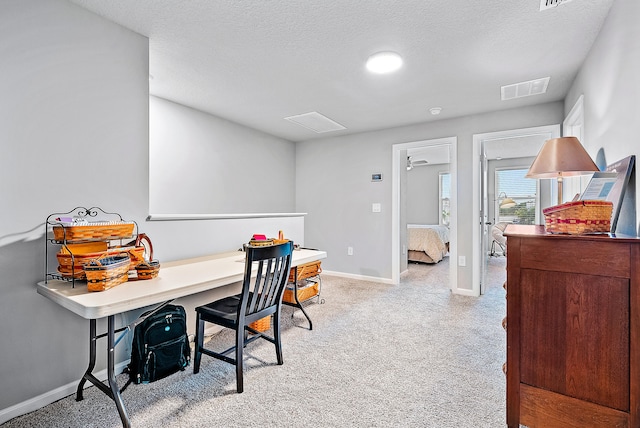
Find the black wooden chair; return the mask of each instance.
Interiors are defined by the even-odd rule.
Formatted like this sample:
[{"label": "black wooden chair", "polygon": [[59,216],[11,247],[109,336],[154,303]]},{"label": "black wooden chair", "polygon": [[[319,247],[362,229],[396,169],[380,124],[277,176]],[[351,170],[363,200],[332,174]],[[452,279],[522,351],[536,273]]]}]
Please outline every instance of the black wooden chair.
[{"label": "black wooden chair", "polygon": [[[202,353],[234,365],[236,369],[237,393],[243,392],[243,348],[256,339],[263,338],[275,345],[278,366],[283,364],[280,330],[280,317],[283,293],[286,286],[291,265],[293,246],[292,241],[278,245],[257,247],[246,246],[245,270],[241,293],[195,308],[197,317],[196,324],[194,367],[194,374],[199,372]],[[203,347],[204,329],[205,322],[213,323],[234,330],[236,334],[235,346],[219,353]],[[269,336],[248,326],[248,324],[273,314],[273,335]],[[227,355],[235,351],[234,358]]]}]

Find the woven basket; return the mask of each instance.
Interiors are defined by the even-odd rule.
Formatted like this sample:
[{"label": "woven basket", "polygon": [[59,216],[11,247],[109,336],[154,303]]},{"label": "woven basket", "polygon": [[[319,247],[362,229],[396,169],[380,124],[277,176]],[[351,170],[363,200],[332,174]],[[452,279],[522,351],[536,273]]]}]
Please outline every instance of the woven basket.
[{"label": "woven basket", "polygon": [[85,253],[73,253],[73,259],[71,254],[63,246],[56,255],[59,265],[58,270],[64,277],[71,278],[72,276],[77,279],[84,279],[86,276],[84,270],[84,265],[88,264],[91,260],[98,259],[105,257],[110,257],[125,253],[129,254],[130,262],[129,269],[133,270],[140,264],[145,262],[144,257],[144,247],[116,247],[102,251]]},{"label": "woven basket", "polygon": [[266,246],[270,246],[274,244],[274,239],[258,240],[251,239],[249,243],[249,246],[257,247]]},{"label": "woven basket", "polygon": [[582,200],[563,204],[544,209],[546,230],[551,233],[574,234],[603,233],[610,233],[612,208],[613,206],[612,202],[595,200]]},{"label": "woven basket", "polygon": [[61,241],[100,240],[112,240],[132,237],[135,225],[135,223],[119,222],[101,222],[82,225],[67,226],[59,225],[53,226],[54,240]]},{"label": "woven basket", "polygon": [[136,266],[135,270],[137,274],[137,280],[145,280],[152,279],[157,277],[160,269],[160,264],[158,260],[153,260],[149,262],[143,262]]},{"label": "woven basket", "polygon": [[264,332],[270,329],[271,327],[271,315],[268,316],[263,318],[249,324],[247,325],[251,328],[260,332]]},{"label": "woven basket", "polygon": [[291,268],[289,277],[287,282],[293,282],[295,279],[296,270],[297,272],[297,279],[298,281],[319,275],[322,271],[320,261],[317,261],[297,266],[298,267]]},{"label": "woven basket", "polygon": [[[302,302],[318,295],[319,293],[319,283],[312,283],[307,286],[299,288],[297,294],[299,302]],[[286,288],[283,295],[283,301],[286,302],[295,304],[296,302],[294,295],[294,288]]]},{"label": "woven basket", "polygon": [[93,260],[84,266],[84,269],[86,274],[88,291],[103,291],[125,282],[128,280],[128,274],[130,263],[130,259],[128,255],[124,254],[123,255],[113,256]]}]

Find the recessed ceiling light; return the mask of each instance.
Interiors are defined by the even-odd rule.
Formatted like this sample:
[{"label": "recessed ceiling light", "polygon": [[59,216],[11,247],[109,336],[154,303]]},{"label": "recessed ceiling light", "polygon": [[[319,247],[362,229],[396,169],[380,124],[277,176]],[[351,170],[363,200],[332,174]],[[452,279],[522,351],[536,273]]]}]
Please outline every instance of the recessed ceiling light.
[{"label": "recessed ceiling light", "polygon": [[434,107],[430,109],[430,113],[433,115],[439,115],[441,113],[442,109],[441,107]]},{"label": "recessed ceiling light", "polygon": [[366,66],[369,71],[374,73],[381,74],[389,73],[398,70],[402,65],[403,61],[400,55],[394,52],[380,52],[370,56],[367,61]]}]

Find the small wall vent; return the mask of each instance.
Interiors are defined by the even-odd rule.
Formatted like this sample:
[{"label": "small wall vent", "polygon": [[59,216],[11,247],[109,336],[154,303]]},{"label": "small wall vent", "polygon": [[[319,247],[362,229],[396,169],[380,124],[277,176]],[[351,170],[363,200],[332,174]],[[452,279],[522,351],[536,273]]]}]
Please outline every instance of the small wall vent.
[{"label": "small wall vent", "polygon": [[574,0],[540,0],[540,11],[541,11],[554,8],[562,4],[567,3],[572,1]]}]

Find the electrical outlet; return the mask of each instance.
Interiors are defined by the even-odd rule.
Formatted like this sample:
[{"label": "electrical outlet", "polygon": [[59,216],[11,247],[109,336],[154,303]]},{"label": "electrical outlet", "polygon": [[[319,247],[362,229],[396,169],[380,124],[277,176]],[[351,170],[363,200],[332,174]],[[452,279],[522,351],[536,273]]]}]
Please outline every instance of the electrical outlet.
[{"label": "electrical outlet", "polygon": [[347,254],[348,256],[352,256],[353,254],[353,247],[348,247],[347,250]]},{"label": "electrical outlet", "polygon": [[462,267],[466,266],[466,257],[464,256],[459,256],[458,264]]}]

